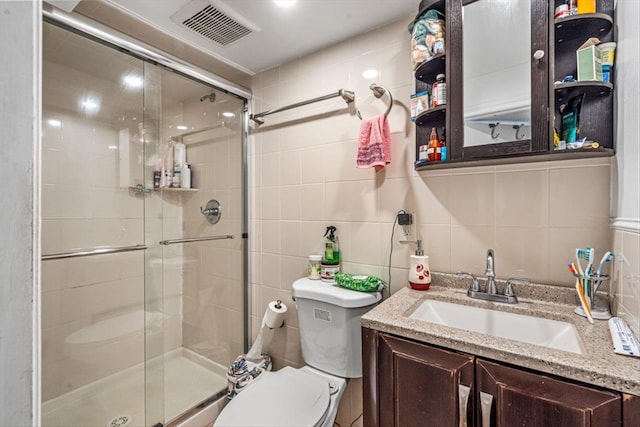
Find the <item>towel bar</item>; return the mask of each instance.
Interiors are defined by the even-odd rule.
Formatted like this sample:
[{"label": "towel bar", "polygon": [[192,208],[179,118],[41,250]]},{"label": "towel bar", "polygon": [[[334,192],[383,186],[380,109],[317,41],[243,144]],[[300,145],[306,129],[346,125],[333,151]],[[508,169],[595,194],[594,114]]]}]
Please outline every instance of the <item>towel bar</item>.
[{"label": "towel bar", "polygon": [[263,117],[272,114],[279,112],[284,111],[306,105],[340,96],[348,104],[355,101],[355,96],[354,92],[340,88],[337,92],[307,100],[259,113],[250,115],[250,119],[259,125],[264,123]]}]

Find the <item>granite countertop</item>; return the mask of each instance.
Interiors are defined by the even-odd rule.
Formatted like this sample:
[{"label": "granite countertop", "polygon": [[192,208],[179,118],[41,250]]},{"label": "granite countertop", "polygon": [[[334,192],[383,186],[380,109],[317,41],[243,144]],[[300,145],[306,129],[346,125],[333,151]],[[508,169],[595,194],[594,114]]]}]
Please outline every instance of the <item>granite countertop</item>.
[{"label": "granite countertop", "polygon": [[[432,286],[427,292],[403,288],[364,315],[361,320],[362,326],[372,329],[510,364],[634,395],[640,396],[640,358],[614,354],[607,321],[597,320],[592,326],[585,318],[572,313],[575,306],[575,293],[572,288],[534,284],[517,288],[519,304],[494,303],[469,298],[466,294],[467,279],[463,283],[456,276],[434,273]],[[424,299],[431,299],[536,316],[574,323],[582,342],[583,354],[568,352],[475,332],[449,327],[414,319],[408,317]]]}]

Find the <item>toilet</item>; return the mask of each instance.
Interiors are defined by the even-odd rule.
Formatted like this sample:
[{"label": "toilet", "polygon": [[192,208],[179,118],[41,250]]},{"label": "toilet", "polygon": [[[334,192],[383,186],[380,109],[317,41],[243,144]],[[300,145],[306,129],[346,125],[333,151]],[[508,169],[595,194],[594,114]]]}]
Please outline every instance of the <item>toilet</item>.
[{"label": "toilet", "polygon": [[346,387],[348,378],[362,377],[360,317],[381,300],[380,292],[366,293],[353,291],[316,280],[301,278],[293,283],[293,297],[296,303],[303,359],[306,365],[298,369],[290,367],[262,374],[257,380],[229,402],[221,412],[214,424],[215,427],[245,427],[249,426],[278,427],[332,427],[335,420],[340,400]]}]

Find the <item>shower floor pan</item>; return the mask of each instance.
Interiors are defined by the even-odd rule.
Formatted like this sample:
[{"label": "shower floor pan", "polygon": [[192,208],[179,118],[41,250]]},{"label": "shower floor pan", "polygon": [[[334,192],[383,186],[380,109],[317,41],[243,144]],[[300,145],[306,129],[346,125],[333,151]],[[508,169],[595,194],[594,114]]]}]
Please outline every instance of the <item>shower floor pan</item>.
[{"label": "shower floor pan", "polygon": [[[106,427],[130,427],[145,426],[144,365],[141,364],[45,402],[42,406],[42,426],[58,427],[65,426],[91,427],[95,426]],[[159,421],[168,422],[202,402],[227,386],[226,374],[227,368],[183,348],[174,350],[164,355],[164,397],[150,397],[151,405],[159,405],[154,408],[147,408],[149,413],[156,414],[161,410],[160,405],[164,404],[164,419]],[[158,388],[150,387],[152,392],[162,393],[161,384]],[[149,378],[153,379],[154,375],[151,370]]]}]

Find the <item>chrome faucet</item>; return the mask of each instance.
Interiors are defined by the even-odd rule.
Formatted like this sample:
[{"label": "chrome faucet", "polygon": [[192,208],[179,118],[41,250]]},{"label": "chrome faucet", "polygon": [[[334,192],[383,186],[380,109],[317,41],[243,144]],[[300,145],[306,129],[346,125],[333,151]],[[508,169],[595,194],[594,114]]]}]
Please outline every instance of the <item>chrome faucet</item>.
[{"label": "chrome faucet", "polygon": [[492,295],[496,295],[498,293],[495,281],[494,260],[494,253],[492,249],[488,249],[487,253],[486,262],[486,268],[485,275],[487,279],[486,289],[486,293]]},{"label": "chrome faucet", "polygon": [[495,278],[495,262],[493,249],[487,250],[485,277],[486,275],[486,284],[483,292],[480,288],[479,282],[476,277],[472,273],[459,272],[456,274],[471,277],[472,282],[467,292],[469,297],[488,301],[508,303],[513,304],[518,302],[513,285],[515,282],[530,283],[530,279],[512,278],[508,279],[503,292],[499,292],[497,286]]}]

